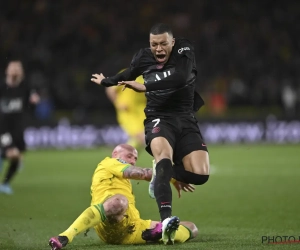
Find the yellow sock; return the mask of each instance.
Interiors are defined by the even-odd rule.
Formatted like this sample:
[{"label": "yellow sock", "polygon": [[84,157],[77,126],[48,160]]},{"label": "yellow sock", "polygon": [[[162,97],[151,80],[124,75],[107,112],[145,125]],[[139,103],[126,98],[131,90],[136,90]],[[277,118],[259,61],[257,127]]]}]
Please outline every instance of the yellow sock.
[{"label": "yellow sock", "polygon": [[180,225],[175,235],[175,242],[180,243],[182,243],[190,239],[191,237],[191,231],[186,227],[182,225]]},{"label": "yellow sock", "polygon": [[70,244],[72,241],[74,237],[82,232],[86,231],[88,229],[93,227],[102,221],[106,220],[104,209],[102,204],[98,204],[98,205],[91,206],[81,213],[81,214],[72,224],[66,231],[62,232],[59,236],[66,236],[68,239]]}]

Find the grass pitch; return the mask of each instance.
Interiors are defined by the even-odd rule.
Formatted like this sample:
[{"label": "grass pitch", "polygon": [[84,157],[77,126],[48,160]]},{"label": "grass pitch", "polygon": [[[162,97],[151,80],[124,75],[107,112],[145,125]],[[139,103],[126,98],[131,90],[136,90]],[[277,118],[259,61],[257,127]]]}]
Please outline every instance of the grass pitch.
[{"label": "grass pitch", "polygon": [[[300,243],[280,244],[268,244],[266,239],[262,244],[263,235],[272,243],[272,237],[294,236],[299,242],[300,232],[300,203],[299,199],[300,175],[300,145],[225,145],[209,147],[212,170],[212,174],[207,184],[198,187],[194,193],[183,193],[182,198],[178,199],[174,191],[173,196],[173,214],[179,216],[183,220],[193,221],[198,227],[200,233],[198,237],[186,243],[171,246],[155,245],[123,246],[105,245],[92,230],[86,238],[82,233],[65,249],[75,250],[124,249],[215,249],[300,249]],[[18,250],[49,249],[47,244],[49,238],[65,230],[84,209],[89,206],[90,199],[89,190],[91,177],[98,162],[104,157],[110,155],[111,147],[87,150],[45,151],[31,151],[27,153],[25,160],[25,167],[14,180],[12,184],[15,194],[11,196],[0,194],[0,249]],[[141,181],[133,181],[133,187],[137,202],[142,218],[159,220],[159,215],[155,200],[149,198],[147,192],[148,183]],[[137,166],[151,167],[151,157],[141,150]],[[278,237],[274,240],[280,241]]]}]

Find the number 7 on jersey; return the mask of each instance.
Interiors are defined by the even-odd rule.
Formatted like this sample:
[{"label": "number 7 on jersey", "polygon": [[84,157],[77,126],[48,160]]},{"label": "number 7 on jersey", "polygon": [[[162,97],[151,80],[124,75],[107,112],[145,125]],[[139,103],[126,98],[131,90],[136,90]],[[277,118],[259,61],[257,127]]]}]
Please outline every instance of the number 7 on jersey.
[{"label": "number 7 on jersey", "polygon": [[158,118],[151,121],[156,123],[154,125],[153,127],[155,127],[159,124],[160,120],[160,118]]}]

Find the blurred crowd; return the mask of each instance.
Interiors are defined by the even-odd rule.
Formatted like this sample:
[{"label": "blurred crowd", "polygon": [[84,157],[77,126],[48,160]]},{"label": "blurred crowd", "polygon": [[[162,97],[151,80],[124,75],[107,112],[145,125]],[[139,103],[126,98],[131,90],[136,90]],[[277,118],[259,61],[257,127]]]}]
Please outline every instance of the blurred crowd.
[{"label": "blurred crowd", "polygon": [[27,81],[40,88],[44,100],[50,100],[56,109],[71,110],[75,109],[83,113],[87,110],[106,109],[113,109],[103,90],[90,82],[90,74],[102,72],[107,76],[114,74],[129,64],[133,55],[139,48],[148,46],[148,31],[155,22],[168,22],[173,28],[175,37],[185,36],[195,42],[198,71],[198,87],[207,104],[214,106],[222,112],[226,107],[243,106],[269,107],[277,106],[283,109],[286,114],[293,116],[299,112],[300,80],[300,25],[300,1],[254,1],[232,0],[220,1],[216,0],[166,1],[155,0],[143,1],[126,1],[112,0],[90,1],[68,0],[35,0],[29,1],[11,0],[0,2],[0,62],[2,75],[9,58],[19,58],[24,62]]}]

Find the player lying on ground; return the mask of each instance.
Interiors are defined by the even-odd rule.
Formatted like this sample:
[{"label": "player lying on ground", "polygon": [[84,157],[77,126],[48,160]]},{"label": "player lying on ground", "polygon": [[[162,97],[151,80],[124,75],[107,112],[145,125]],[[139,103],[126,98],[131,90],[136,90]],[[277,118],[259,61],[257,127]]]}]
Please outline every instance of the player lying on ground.
[{"label": "player lying on ground", "polygon": [[[152,169],[148,168],[142,168],[135,166],[137,160],[138,154],[137,150],[131,146],[126,144],[120,144],[112,151],[112,157],[107,157],[99,163],[95,171],[92,179],[91,192],[92,199],[91,204],[73,223],[68,229],[57,236],[50,239],[49,244],[53,250],[57,250],[64,247],[73,240],[76,235],[90,228],[94,227],[98,235],[105,243],[116,244],[142,244],[152,240],[158,242],[161,240],[166,244],[177,242],[184,242],[194,237],[198,234],[198,230],[194,223],[190,222],[180,222],[178,217],[174,216],[169,218],[162,223],[157,221],[147,220],[141,219],[139,212],[135,206],[135,198],[133,194],[130,179],[151,181],[152,173]],[[172,180],[174,185],[180,195],[181,190],[193,192],[195,188],[191,185]]]}]

